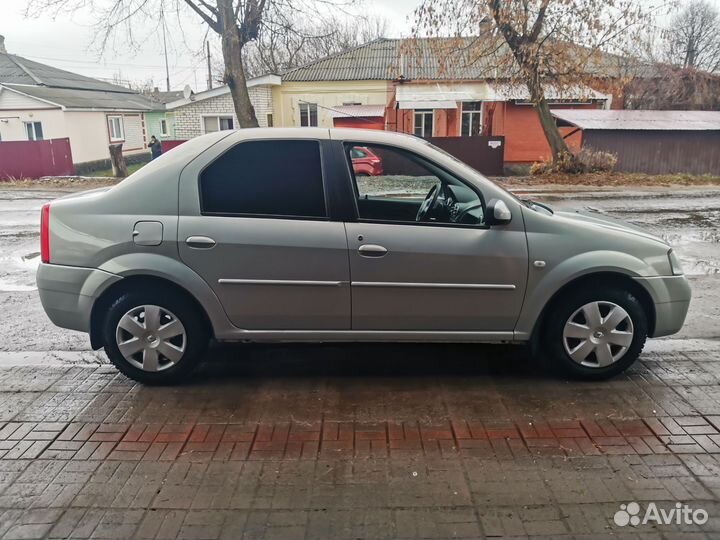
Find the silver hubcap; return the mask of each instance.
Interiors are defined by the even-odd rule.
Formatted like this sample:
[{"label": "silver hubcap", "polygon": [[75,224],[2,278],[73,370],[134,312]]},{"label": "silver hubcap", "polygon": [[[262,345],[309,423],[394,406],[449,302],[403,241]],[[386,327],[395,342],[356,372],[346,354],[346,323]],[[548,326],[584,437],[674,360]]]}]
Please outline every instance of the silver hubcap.
[{"label": "silver hubcap", "polygon": [[179,362],[184,355],[187,341],[185,329],[182,323],[173,313],[166,309],[155,305],[143,305],[131,309],[119,320],[116,330],[116,343],[123,357],[132,365],[145,371],[155,372],[167,369]]},{"label": "silver hubcap", "polygon": [[634,332],[632,320],[627,312],[620,306],[611,302],[603,301],[598,301],[586,304],[573,313],[565,324],[563,335],[563,343],[566,351],[571,358],[579,364],[588,367],[602,368],[611,365],[623,357],[632,343]]}]

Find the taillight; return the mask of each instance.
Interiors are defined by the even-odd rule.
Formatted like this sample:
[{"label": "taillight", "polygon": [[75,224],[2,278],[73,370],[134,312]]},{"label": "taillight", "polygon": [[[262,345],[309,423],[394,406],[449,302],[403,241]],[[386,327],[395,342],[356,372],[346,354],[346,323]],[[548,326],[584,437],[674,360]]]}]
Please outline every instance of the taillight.
[{"label": "taillight", "polygon": [[50,209],[50,203],[43,205],[41,212],[40,235],[40,241],[41,261],[44,263],[50,263],[49,227]]}]

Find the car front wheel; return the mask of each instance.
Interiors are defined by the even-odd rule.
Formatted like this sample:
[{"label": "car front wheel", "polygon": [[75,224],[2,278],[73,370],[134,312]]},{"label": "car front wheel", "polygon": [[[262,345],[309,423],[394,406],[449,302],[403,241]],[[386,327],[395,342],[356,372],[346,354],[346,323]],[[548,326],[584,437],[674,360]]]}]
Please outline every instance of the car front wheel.
[{"label": "car front wheel", "polygon": [[612,377],[624,371],[636,361],[644,346],[648,334],[647,316],[641,303],[631,292],[613,287],[601,287],[595,291],[577,290],[565,296],[553,306],[546,325],[545,344],[551,365],[566,375],[595,380]]},{"label": "car front wheel", "polygon": [[105,321],[104,332],[105,351],[112,362],[123,374],[137,381],[147,384],[166,384],[176,382],[189,374],[203,358],[208,340],[204,322],[191,303],[171,292],[155,291],[125,293],[115,300],[108,311]]}]

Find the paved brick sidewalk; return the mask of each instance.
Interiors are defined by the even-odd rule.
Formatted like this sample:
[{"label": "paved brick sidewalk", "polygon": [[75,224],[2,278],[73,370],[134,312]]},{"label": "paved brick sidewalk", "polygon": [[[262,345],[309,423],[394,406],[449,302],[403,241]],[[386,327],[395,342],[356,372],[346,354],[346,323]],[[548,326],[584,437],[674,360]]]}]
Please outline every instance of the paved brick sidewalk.
[{"label": "paved brick sidewalk", "polygon": [[[604,384],[557,380],[536,371],[520,351],[509,347],[441,346],[369,346],[241,347],[216,350],[192,384],[170,388],[149,388],[133,384],[109,367],[17,367],[0,369],[0,535],[4,538],[124,538],[331,539],[528,537],[720,538],[720,359],[714,351],[650,354],[627,376]],[[614,513],[631,501],[672,509],[677,501],[709,512],[706,525],[619,527],[612,522]],[[235,356],[245,356],[247,361],[228,361]]]}]

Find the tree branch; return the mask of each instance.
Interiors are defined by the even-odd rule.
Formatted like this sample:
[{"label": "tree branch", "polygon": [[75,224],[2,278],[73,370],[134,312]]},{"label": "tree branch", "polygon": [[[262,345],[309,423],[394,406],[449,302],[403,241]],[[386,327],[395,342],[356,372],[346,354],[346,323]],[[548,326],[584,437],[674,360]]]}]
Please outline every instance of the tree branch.
[{"label": "tree branch", "polygon": [[529,35],[529,41],[534,42],[538,39],[542,30],[544,24],[546,12],[549,4],[551,0],[542,0],[542,2],[532,29]]},{"label": "tree branch", "polygon": [[195,4],[192,0],[184,0],[184,2],[204,20],[216,33],[221,34],[222,30],[219,20],[214,19],[210,16],[203,12],[201,8]]}]

